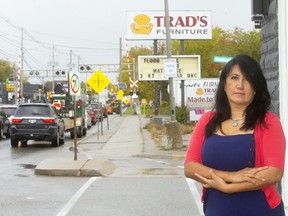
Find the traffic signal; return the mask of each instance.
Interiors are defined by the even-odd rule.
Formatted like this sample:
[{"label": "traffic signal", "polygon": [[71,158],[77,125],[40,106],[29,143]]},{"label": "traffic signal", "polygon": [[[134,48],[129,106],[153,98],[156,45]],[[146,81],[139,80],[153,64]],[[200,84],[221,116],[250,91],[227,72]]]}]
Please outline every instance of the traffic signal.
[{"label": "traffic signal", "polygon": [[60,75],[63,76],[67,73],[64,71],[57,71],[54,73],[58,76]]},{"label": "traffic signal", "polygon": [[90,71],[91,69],[92,68],[88,65],[83,65],[79,67],[80,71]]}]

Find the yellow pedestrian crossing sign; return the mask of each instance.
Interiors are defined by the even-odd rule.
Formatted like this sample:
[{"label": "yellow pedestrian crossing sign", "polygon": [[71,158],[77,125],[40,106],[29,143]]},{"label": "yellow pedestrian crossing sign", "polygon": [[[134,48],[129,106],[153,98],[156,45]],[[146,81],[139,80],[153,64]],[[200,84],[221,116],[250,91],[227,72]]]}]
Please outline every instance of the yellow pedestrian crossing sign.
[{"label": "yellow pedestrian crossing sign", "polygon": [[124,92],[121,90],[120,89],[117,93],[117,96],[118,100],[122,100],[123,98]]},{"label": "yellow pedestrian crossing sign", "polygon": [[107,87],[110,82],[110,80],[99,70],[98,70],[88,79],[87,83],[95,92],[99,94],[103,89]]}]

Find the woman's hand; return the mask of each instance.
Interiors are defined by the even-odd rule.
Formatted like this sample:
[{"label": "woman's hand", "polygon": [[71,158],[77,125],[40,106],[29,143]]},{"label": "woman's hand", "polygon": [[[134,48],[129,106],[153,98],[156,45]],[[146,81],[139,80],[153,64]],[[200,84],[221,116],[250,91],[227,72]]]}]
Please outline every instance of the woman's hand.
[{"label": "woman's hand", "polygon": [[226,181],[230,183],[234,183],[249,182],[257,185],[259,181],[264,181],[266,180],[262,177],[258,175],[258,171],[259,172],[268,168],[270,167],[266,166],[263,166],[265,167],[246,168],[243,169],[236,172],[231,172],[228,177]]},{"label": "woman's hand", "polygon": [[213,170],[209,170],[211,171],[209,172],[211,177],[210,179],[204,177],[196,173],[195,176],[196,176],[203,181],[202,186],[205,188],[213,188],[223,192],[227,193],[228,186],[229,184],[224,181],[221,177],[217,176],[215,172]]},{"label": "woman's hand", "polygon": [[230,183],[234,183],[249,182],[255,185],[258,185],[259,181],[265,181],[265,179],[257,175],[258,172],[268,168],[268,166],[264,166],[266,167],[252,168],[246,168],[236,172],[230,174],[229,177],[229,182],[226,181],[215,173],[215,171],[211,170],[209,171],[210,177],[211,178],[206,178],[196,173],[195,172],[195,176],[202,180],[202,184],[204,188],[212,188],[216,189],[225,193],[229,193],[229,185]]}]

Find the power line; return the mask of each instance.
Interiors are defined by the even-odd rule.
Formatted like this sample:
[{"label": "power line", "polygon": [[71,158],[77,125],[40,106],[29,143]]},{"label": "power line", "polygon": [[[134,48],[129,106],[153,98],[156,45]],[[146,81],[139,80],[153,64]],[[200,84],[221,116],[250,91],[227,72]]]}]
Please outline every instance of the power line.
[{"label": "power line", "polygon": [[[115,47],[110,48],[90,47],[76,46],[72,46],[60,44],[56,44],[44,42],[37,39],[26,29],[22,28],[21,28],[12,22],[11,20],[4,16],[0,14],[0,18],[2,19],[11,26],[17,30],[21,30],[23,29],[23,33],[29,38],[23,38],[24,44],[29,44],[34,43],[36,45],[41,46],[40,47],[45,50],[41,51],[42,54],[46,49],[48,52],[52,52],[52,47],[54,47],[54,51],[59,54],[62,55],[66,56],[70,55],[70,51],[73,50],[72,55],[77,58],[81,55],[79,54],[86,56],[86,55],[93,56],[103,56],[103,53],[114,53],[115,51],[115,56],[118,56],[119,48],[113,48]],[[23,39],[19,37],[14,35],[11,35],[2,31],[0,32],[5,35],[0,35],[6,42],[15,47],[20,50],[20,40]],[[25,48],[25,52],[31,61],[35,62],[38,65],[42,67],[46,67],[35,57]],[[15,38],[19,40],[18,44],[15,40]],[[83,61],[83,58],[81,58],[81,61]],[[18,57],[13,57],[14,59]],[[109,56],[113,55],[110,54]],[[10,54],[9,57],[11,57]]]}]

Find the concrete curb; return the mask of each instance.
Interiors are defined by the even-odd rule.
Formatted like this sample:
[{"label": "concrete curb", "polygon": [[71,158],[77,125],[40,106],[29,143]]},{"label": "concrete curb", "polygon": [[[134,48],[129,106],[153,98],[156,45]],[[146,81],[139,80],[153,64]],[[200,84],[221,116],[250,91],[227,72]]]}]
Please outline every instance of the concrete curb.
[{"label": "concrete curb", "polygon": [[85,159],[80,159],[76,160],[65,158],[49,158],[51,159],[46,159],[39,163],[34,170],[34,173],[37,175],[61,176],[83,176],[87,177],[100,176],[107,176],[111,174],[116,170],[117,166],[108,160]]}]

